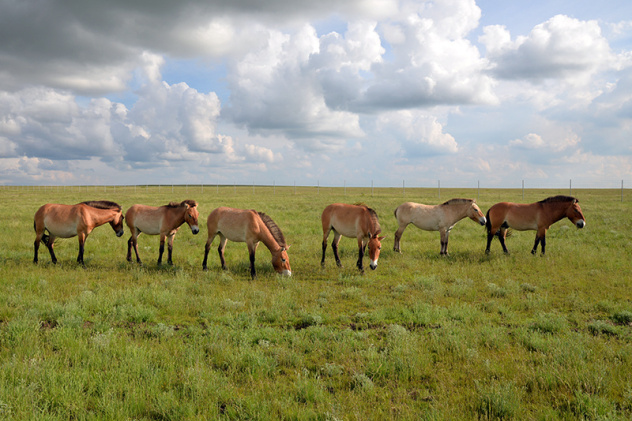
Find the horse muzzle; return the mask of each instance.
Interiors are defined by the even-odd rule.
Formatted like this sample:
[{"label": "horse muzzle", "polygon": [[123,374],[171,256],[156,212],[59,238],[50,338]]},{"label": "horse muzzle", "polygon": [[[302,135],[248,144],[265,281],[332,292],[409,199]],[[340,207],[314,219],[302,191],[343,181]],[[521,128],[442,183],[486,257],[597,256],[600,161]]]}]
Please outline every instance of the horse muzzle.
[{"label": "horse muzzle", "polygon": [[479,222],[481,226],[485,226],[487,222],[486,218],[485,217],[481,217],[480,219],[479,217]]},{"label": "horse muzzle", "polygon": [[576,222],[576,224],[577,228],[582,229],[580,228],[584,228],[586,224],[584,220],[580,220]]},{"label": "horse muzzle", "polygon": [[116,232],[116,236],[119,237],[123,236],[124,232],[124,231],[122,228],[121,230]]},{"label": "horse muzzle", "polygon": [[371,269],[374,270],[377,268],[377,261],[371,261],[369,266],[370,266]]},{"label": "horse muzzle", "polygon": [[286,276],[291,277],[292,276],[292,272],[289,270],[283,270],[282,273],[283,276]]},{"label": "horse muzzle", "polygon": [[199,229],[198,226],[192,226],[191,229],[192,233],[195,235],[199,233]]}]

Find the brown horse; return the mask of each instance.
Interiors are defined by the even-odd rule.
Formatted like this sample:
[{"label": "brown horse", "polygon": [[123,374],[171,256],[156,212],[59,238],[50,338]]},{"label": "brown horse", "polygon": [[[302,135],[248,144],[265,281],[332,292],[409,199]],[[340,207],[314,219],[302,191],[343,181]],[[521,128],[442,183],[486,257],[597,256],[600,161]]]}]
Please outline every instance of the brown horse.
[{"label": "brown horse", "polygon": [[132,205],[126,213],[126,221],[132,235],[128,241],[127,261],[132,261],[132,246],[135,252],[138,263],[142,263],[138,251],[138,237],[141,233],[145,233],[149,235],[160,235],[160,245],[159,250],[158,265],[162,264],[162,258],[164,250],[165,239],[168,237],[168,264],[172,265],[172,255],[174,238],[181,225],[186,222],[194,235],[199,232],[198,223],[199,213],[197,209],[197,202],[193,200],[185,200],[180,203],[172,202],[167,205],[156,207],[139,204]]},{"label": "brown horse", "polygon": [[325,264],[325,254],[327,246],[327,241],[330,231],[334,231],[334,238],[332,242],[332,248],[337,265],[340,267],[341,263],[338,253],[338,245],[342,236],[353,238],[357,238],[359,253],[357,264],[358,270],[363,271],[363,264],[362,262],[366,247],[369,247],[370,266],[372,270],[376,270],[381,247],[381,242],[385,237],[377,237],[381,233],[381,229],[377,214],[374,210],[362,204],[351,205],[347,204],[336,203],[328,206],[324,209],[321,218],[323,231],[322,252],[321,266]]},{"label": "brown horse", "polygon": [[448,240],[451,229],[463,218],[468,217],[475,222],[485,225],[487,220],[473,199],[452,199],[439,205],[427,205],[410,202],[403,203],[396,209],[394,213],[399,225],[399,227],[395,234],[394,247],[394,251],[400,252],[400,239],[406,227],[411,223],[422,230],[431,231],[440,231],[441,245],[440,255],[448,255]]},{"label": "brown horse", "polygon": [[207,220],[208,238],[206,243],[203,264],[203,269],[207,270],[207,260],[210,247],[216,235],[220,235],[220,242],[218,248],[222,269],[227,270],[224,255],[224,250],[228,239],[235,242],[245,242],[249,249],[251,279],[256,279],[255,262],[255,252],[260,241],[271,251],[273,268],[276,272],[288,276],[292,274],[287,250],[289,248],[280,229],[272,219],[266,214],[252,210],[237,209],[225,207],[219,207],[211,212]]},{"label": "brown horse", "polygon": [[[110,224],[118,237],[122,236],[124,232],[122,209],[117,203],[106,201],[87,201],[74,205],[52,204],[45,204],[39,208],[34,217],[34,227],[36,234],[34,245],[34,263],[38,263],[38,253],[40,241],[47,245],[53,264],[58,263],[53,248],[55,238],[70,238],[78,235],[79,247],[77,262],[84,266],[84,245],[88,235],[97,227],[106,223]],[[45,234],[47,230],[49,234]]]},{"label": "brown horse", "polygon": [[500,242],[505,253],[509,253],[505,244],[507,229],[511,228],[519,231],[530,230],[537,230],[534,247],[531,252],[535,255],[539,243],[541,243],[541,252],[544,256],[546,243],[545,239],[547,231],[552,224],[566,217],[578,228],[583,228],[586,223],[577,199],[573,197],[560,195],[551,197],[535,203],[527,204],[520,204],[505,202],[495,204],[488,210],[486,227],[487,231],[487,242],[486,253],[490,253],[490,245],[494,235],[498,235]]}]

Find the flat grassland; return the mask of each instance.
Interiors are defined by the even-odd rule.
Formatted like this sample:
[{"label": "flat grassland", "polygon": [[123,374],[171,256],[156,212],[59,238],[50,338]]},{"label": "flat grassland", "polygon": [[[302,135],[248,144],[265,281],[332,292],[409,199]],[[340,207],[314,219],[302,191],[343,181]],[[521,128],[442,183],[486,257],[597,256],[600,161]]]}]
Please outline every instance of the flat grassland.
[{"label": "flat grassland", "polygon": [[[575,190],[588,224],[579,231],[567,219],[554,224],[547,237],[547,256],[531,255],[535,232],[514,232],[507,242],[511,255],[505,256],[495,239],[489,256],[484,254],[486,238],[483,227],[463,219],[452,231],[448,257],[439,256],[439,234],[408,227],[402,238],[402,254],[393,252],[394,210],[403,201],[437,204],[455,197],[476,198],[484,213],[496,201],[532,202],[567,191],[544,190],[511,190],[441,189],[400,189],[366,189],[218,186],[135,187],[7,188],[0,190],[0,226],[3,242],[0,254],[0,419],[315,419],[326,420],[409,419],[448,420],[479,419],[558,420],[592,419],[625,420],[632,418],[632,196],[613,190]],[[85,245],[85,270],[75,263],[78,250],[76,238],[56,242],[58,265],[52,265],[46,247],[40,247],[40,263],[33,265],[33,214],[44,203],[72,203],[99,199],[116,201],[126,209],[137,202],[157,206],[190,198],[199,201],[201,233],[196,236],[184,225],[174,240],[174,266],[157,266],[159,237],[142,235],[138,239],[143,266],[125,261],[129,232],[118,239],[108,225],[95,229]],[[216,238],[209,256],[209,271],[201,271],[208,213],[217,206],[252,208],[268,213],[282,229],[288,242],[293,277],[280,277],[272,270],[269,251],[260,243],[256,264],[258,279],[250,281],[246,244],[229,242],[226,251],[228,271],[220,270]],[[378,212],[385,238],[377,270],[358,274],[356,240],[343,238],[340,245],[343,268],[336,267],[329,244],[324,269],[320,266],[322,233],[319,214],[332,202],[365,202]]]}]

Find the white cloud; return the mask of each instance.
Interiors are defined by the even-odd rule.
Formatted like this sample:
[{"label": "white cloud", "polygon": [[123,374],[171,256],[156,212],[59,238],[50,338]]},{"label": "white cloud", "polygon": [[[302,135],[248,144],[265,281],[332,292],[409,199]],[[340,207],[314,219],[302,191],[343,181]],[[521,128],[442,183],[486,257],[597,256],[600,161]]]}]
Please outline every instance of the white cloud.
[{"label": "white cloud", "polygon": [[614,58],[597,22],[593,21],[582,21],[563,15],[556,15],[543,24],[536,25],[528,36],[521,36],[511,43],[508,39],[508,31],[500,26],[486,27],[479,41],[484,43],[488,52],[488,57],[494,64],[493,72],[501,78],[508,79],[527,79],[536,81],[550,79],[578,80],[582,82],[599,70],[609,68],[612,64]]},{"label": "white cloud", "polygon": [[399,140],[408,157],[415,157],[442,154],[452,154],[458,152],[458,146],[453,136],[443,132],[443,128],[434,115],[418,111],[405,110],[385,113],[378,118],[378,127],[383,134],[385,136]]}]

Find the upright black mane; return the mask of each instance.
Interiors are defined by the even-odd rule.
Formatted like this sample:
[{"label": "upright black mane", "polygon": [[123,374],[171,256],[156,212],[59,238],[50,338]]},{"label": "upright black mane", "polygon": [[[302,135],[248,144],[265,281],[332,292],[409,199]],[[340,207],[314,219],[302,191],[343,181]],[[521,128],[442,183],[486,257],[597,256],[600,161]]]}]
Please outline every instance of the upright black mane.
[{"label": "upright black mane", "polygon": [[258,212],[259,216],[267,227],[274,238],[278,244],[282,247],[287,247],[286,242],[283,234],[281,230],[275,222],[266,214],[262,212]]},{"label": "upright black mane", "polygon": [[559,195],[558,195],[556,196],[549,197],[538,202],[539,203],[553,203],[566,202],[570,202],[577,203],[578,201],[579,200],[571,196]]},{"label": "upright black mane", "polygon": [[80,202],[85,205],[100,209],[115,209],[121,212],[122,208],[119,204],[111,201],[100,200],[96,201],[88,201]]},{"label": "upright black mane", "polygon": [[471,203],[473,202],[473,199],[455,198],[447,201],[442,204],[441,205],[441,206],[445,206],[458,204]]},{"label": "upright black mane", "polygon": [[170,208],[174,208],[183,207],[187,204],[190,207],[195,207],[199,204],[194,200],[185,200],[181,202],[171,202],[165,206]]}]

